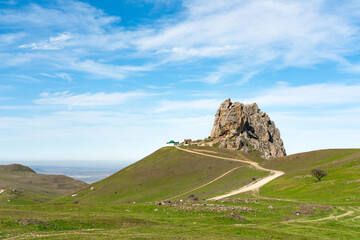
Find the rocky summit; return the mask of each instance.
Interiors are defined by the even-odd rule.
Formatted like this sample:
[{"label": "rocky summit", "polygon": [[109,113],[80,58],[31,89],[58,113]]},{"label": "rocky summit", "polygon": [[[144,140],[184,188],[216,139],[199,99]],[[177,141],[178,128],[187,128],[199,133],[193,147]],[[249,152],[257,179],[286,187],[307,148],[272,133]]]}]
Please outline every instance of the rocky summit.
[{"label": "rocky summit", "polygon": [[219,143],[221,148],[226,148],[248,152],[256,151],[260,152],[263,158],[268,159],[277,157],[286,156],[286,152],[281,138],[279,129],[275,127],[275,124],[266,113],[261,111],[256,103],[250,104],[244,104],[237,102],[232,103],[230,99],[226,99],[220,106],[215,116],[214,124],[211,133],[210,137],[213,143]]}]

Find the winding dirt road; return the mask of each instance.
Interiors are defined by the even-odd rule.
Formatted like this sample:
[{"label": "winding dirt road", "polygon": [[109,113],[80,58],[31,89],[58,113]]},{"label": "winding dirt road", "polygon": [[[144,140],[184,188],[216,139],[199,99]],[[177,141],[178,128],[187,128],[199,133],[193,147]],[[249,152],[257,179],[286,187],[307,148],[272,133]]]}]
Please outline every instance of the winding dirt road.
[{"label": "winding dirt road", "polygon": [[[223,157],[204,153],[202,153],[178,147],[175,147],[178,149],[187,152],[191,153],[205,156],[215,158],[231,161],[233,161],[245,163],[249,164],[255,168],[259,170],[266,171],[270,173],[270,175],[268,176],[253,182],[245,186],[238,189],[232,191],[226,194],[217,196],[209,199],[207,200],[218,200],[235,195],[245,192],[257,190],[269,182],[283,175],[285,173],[284,172],[276,170],[268,169],[261,167],[258,163],[251,161],[232,158]],[[207,185],[214,181],[214,180],[206,184]],[[198,189],[202,187],[202,186],[199,187],[195,189]],[[220,177],[215,180],[217,180],[222,177]]]}]

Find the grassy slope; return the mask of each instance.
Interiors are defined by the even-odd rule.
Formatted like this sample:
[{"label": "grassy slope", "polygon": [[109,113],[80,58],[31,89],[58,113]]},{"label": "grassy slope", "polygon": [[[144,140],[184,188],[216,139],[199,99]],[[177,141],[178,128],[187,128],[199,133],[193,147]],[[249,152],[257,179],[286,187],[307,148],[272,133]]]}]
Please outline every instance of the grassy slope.
[{"label": "grassy slope", "polygon": [[8,165],[0,165],[0,171],[13,172],[30,172],[35,173],[35,171],[28,167],[18,164],[10,164]]},{"label": "grassy slope", "polygon": [[[337,208],[324,209],[314,206],[305,206],[299,203],[287,202],[281,202],[273,200],[260,199],[256,202],[240,203],[222,203],[226,205],[246,207],[254,210],[250,211],[233,210],[220,211],[205,209],[202,205],[185,209],[167,206],[157,206],[153,204],[50,204],[0,207],[0,238],[18,237],[14,239],[208,239],[339,239],[360,239],[360,219],[354,219],[354,215],[337,220],[333,220],[304,223],[299,221],[304,220],[322,218],[332,214],[340,214],[344,211]],[[246,222],[239,222],[229,217],[231,213],[235,213],[244,218]],[[304,208],[312,210],[305,215],[297,216],[293,213]],[[274,210],[268,210],[270,205],[274,206]]]},{"label": "grassy slope", "polygon": [[[297,154],[264,162],[263,167],[285,171],[285,175],[273,181],[261,188],[260,193],[262,195],[271,197],[292,199],[323,204],[340,204],[349,205],[360,204],[360,149],[338,149],[336,150],[323,150]],[[321,182],[317,182],[316,178],[309,175],[312,168],[320,168],[328,172],[328,176],[324,177]]]},{"label": "grassy slope", "polygon": [[44,202],[49,201],[79,189],[80,188],[86,186],[87,184],[81,181],[75,180],[69,177],[60,175],[53,175],[37,174],[29,168],[19,165],[15,167],[12,164],[7,166],[0,166],[0,190],[5,190],[0,195],[0,204],[22,204],[38,202]]},{"label": "grassy slope", "polygon": [[213,195],[217,192],[225,192],[247,184],[252,181],[251,178],[264,176],[264,172],[249,168],[246,164],[212,158],[185,152],[172,147],[167,147],[158,150],[158,151],[103,180],[88,186],[78,192],[76,198],[69,196],[59,199],[60,202],[65,201],[71,201],[76,199],[82,202],[95,202],[99,203],[106,202],[146,202],[166,199],[188,191],[204,184],[216,178],[226,172],[236,167],[241,167],[224,179],[220,179],[212,184],[208,185],[204,190],[196,191],[200,198],[206,198]]},{"label": "grassy slope", "polygon": [[[360,206],[353,200],[340,207],[336,204],[341,202],[329,200],[331,206],[318,206],[325,201],[323,197],[319,197],[316,193],[328,188],[329,184],[348,197],[358,195],[359,184],[352,185],[351,181],[359,180],[358,170],[359,150],[326,150],[300,154],[264,162],[266,167],[285,171],[285,175],[262,188],[260,193],[275,197],[281,197],[298,200],[294,202],[258,198],[250,194],[242,194],[238,196],[235,202],[216,202],[215,204],[253,208],[252,212],[231,209],[224,211],[212,210],[198,204],[187,209],[182,207],[158,206],[154,204],[139,203],[133,204],[85,204],[83,200],[78,204],[50,204],[19,206],[0,206],[0,238],[18,237],[17,239],[148,239],[360,239]],[[155,164],[157,169],[162,169],[161,158],[171,160],[172,166],[176,166],[177,158],[184,160],[183,152],[179,152],[173,149],[160,149],[159,151],[129,168],[128,172],[134,171],[139,174],[139,169],[148,165]],[[315,183],[315,179],[293,177],[307,174],[312,168],[318,166],[329,172],[329,176],[325,177],[321,184]],[[340,215],[350,210],[354,212],[350,215],[338,219],[310,222],[303,221],[320,219],[333,215]],[[229,157],[239,153],[224,149],[206,148],[199,148],[216,152],[220,155],[225,154]],[[302,191],[302,187],[308,190],[314,186],[318,186],[320,191],[309,194],[305,191],[299,194],[292,190]],[[229,217],[230,213],[235,213],[244,218],[246,222],[239,222]],[[345,188],[338,188],[343,181],[347,182]],[[302,213],[298,216],[294,213],[298,211]],[[229,174],[229,178],[235,177]]]}]

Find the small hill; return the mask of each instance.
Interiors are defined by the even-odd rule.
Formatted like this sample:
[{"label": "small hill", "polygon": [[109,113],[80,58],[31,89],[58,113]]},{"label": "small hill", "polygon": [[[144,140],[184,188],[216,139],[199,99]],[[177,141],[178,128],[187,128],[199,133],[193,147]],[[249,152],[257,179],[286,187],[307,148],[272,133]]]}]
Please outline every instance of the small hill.
[{"label": "small hill", "polygon": [[[166,147],[160,149],[152,154],[105,179],[77,191],[75,196],[68,195],[55,201],[60,202],[71,202],[75,200],[85,203],[111,203],[134,202],[149,202],[170,199],[186,199],[190,194],[194,194],[201,199],[206,199],[226,193],[246,185],[257,179],[267,176],[267,172],[254,169],[249,164],[229,161],[185,152],[173,147]],[[292,155],[284,157],[266,160],[254,155],[222,148],[206,146],[190,146],[182,148],[222,157],[226,157],[256,161],[266,168],[284,171],[284,175],[260,188],[260,195],[268,197],[297,200],[308,202],[329,204],[331,202],[335,204],[350,203],[348,204],[360,203],[360,181],[359,177],[360,161],[360,149],[352,149],[323,150]],[[329,173],[320,183],[310,174],[312,168],[321,168]],[[205,184],[230,171],[227,175],[207,185]]]},{"label": "small hill", "polygon": [[[173,147],[165,147],[158,150],[152,154],[105,179],[90,185],[78,191],[76,197],[68,196],[57,200],[69,202],[75,199],[81,202],[113,203],[128,202],[146,202],[177,198],[186,198],[191,194],[195,194],[200,199],[212,197],[220,193],[224,193],[248,184],[255,178],[259,178],[267,175],[268,173],[254,169],[248,164],[208,157],[186,152]],[[197,147],[199,150],[206,151],[211,154],[225,151],[241,158],[251,157],[245,153],[212,147]],[[211,181],[228,172],[226,176],[212,183],[198,189],[195,189]],[[197,148],[193,145],[192,149]]]},{"label": "small hill", "polygon": [[12,164],[10,165],[0,165],[0,204],[22,204],[38,202],[46,202],[70,193],[87,185],[86,183],[71,178],[63,175],[52,175],[38,174],[30,168],[19,164]]},{"label": "small hill", "polygon": [[[315,202],[325,204],[360,204],[360,149],[329,149],[296,154],[281,158],[278,158],[263,162],[263,167],[284,171],[284,175],[266,185],[260,189],[260,194],[264,196],[297,200],[306,202]],[[311,170],[315,168],[323,169],[329,174],[319,182],[311,174]]]},{"label": "small hill", "polygon": [[29,167],[18,164],[11,164],[9,165],[0,165],[0,171],[17,172],[21,172],[21,171],[25,172],[29,172],[36,173],[35,171],[30,168]]}]

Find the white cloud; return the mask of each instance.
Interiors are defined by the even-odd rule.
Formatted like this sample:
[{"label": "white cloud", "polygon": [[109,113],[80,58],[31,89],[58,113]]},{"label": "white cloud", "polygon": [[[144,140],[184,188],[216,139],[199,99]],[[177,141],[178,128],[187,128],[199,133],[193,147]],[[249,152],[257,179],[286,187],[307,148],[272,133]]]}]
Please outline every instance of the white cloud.
[{"label": "white cloud", "polygon": [[18,32],[20,33],[12,33],[0,34],[0,44],[11,44],[17,41],[25,36],[26,34],[22,32]]},{"label": "white cloud", "polygon": [[226,74],[221,71],[216,71],[218,72],[212,72],[210,73],[205,77],[197,79],[185,80],[188,82],[202,82],[210,84],[215,84],[220,82],[225,75]]},{"label": "white cloud", "polygon": [[138,48],[144,51],[153,50],[160,54],[171,55],[169,60],[180,60],[192,58],[215,57],[227,57],[230,63],[240,65],[244,68],[258,67],[262,68],[271,63],[277,67],[296,66],[305,67],[325,61],[337,61],[335,58],[360,51],[357,42],[359,35],[359,31],[352,18],[345,12],[337,11],[328,6],[328,1],[276,1],[270,0],[248,1],[212,1],[210,5],[208,1],[197,0],[184,2],[188,10],[185,20],[174,24],[165,24],[156,31],[136,41]]},{"label": "white cloud", "polygon": [[[0,108],[21,115],[25,111],[31,111],[30,117],[0,117],[2,151],[9,149],[5,145],[9,139],[14,138],[13,146],[25,147],[32,143],[35,135],[37,141],[42,141],[35,150],[29,150],[25,156],[41,153],[45,145],[48,152],[44,158],[60,153],[56,146],[65,142],[76,146],[64,147],[64,152],[72,148],[67,157],[102,157],[101,149],[112,154],[113,159],[119,155],[136,153],[145,155],[145,150],[138,148],[139,144],[153,151],[169,138],[205,137],[210,131],[214,114],[227,90],[241,94],[248,89],[230,89],[226,82],[229,75],[234,83],[243,84],[264,69],[277,69],[289,66],[306,67],[325,62],[335,62],[342,71],[360,73],[359,64],[347,57],[359,54],[359,29],[360,5],[358,1],[346,1],[338,2],[323,0],[305,1],[275,0],[212,0],[183,0],[186,10],[177,14],[173,14],[154,22],[129,28],[119,23],[120,17],[108,15],[101,10],[82,2],[60,0],[55,3],[41,5],[33,4],[0,12],[0,24],[13,33],[0,35],[0,59],[3,63],[2,68],[11,67],[11,72],[16,72],[16,67],[26,66],[20,69],[33,69],[33,76],[46,70],[41,76],[72,82],[72,77],[84,73],[81,78],[106,78],[116,80],[123,79],[131,74],[149,72],[160,66],[164,67],[159,76],[144,77],[144,84],[155,89],[171,86],[179,98],[175,101],[146,101],[146,106],[126,106],[127,101],[154,95],[143,91],[117,92],[89,92],[85,88],[84,93],[60,92],[45,92],[35,100],[35,106],[13,106],[9,104]],[[286,84],[264,91],[262,86],[256,86],[253,97],[241,100],[248,102],[258,102],[260,108],[264,107],[280,129],[290,152],[310,149],[317,147],[336,146],[337,140],[334,135],[349,134],[338,146],[359,146],[359,126],[356,122],[359,118],[359,109],[354,107],[360,104],[360,85],[337,84],[313,84],[302,86],[294,86]],[[170,74],[188,74],[182,69],[189,69],[188,81],[200,81],[212,84],[224,83],[221,88],[201,88],[201,92],[191,91],[185,84],[178,88],[175,82],[167,74],[166,63],[178,70]],[[13,80],[29,83],[37,83],[36,87],[44,89],[37,79],[19,70],[17,75],[12,76]],[[66,109],[71,111],[52,112],[55,109]],[[60,85],[47,85],[51,90]],[[25,90],[29,87],[20,85],[16,86]],[[350,112],[339,112],[339,107]],[[100,111],[76,111],[94,109]],[[155,77],[161,78],[154,84]],[[78,84],[75,89],[85,86]],[[160,0],[169,4],[170,0]],[[300,109],[310,110],[301,113]]]},{"label": "white cloud", "polygon": [[250,71],[246,73],[242,76],[242,77],[237,83],[238,85],[242,85],[246,83],[256,75],[260,72],[258,71]]},{"label": "white cloud", "polygon": [[235,64],[233,63],[227,63],[216,67],[216,71],[213,71],[209,73],[207,73],[207,76],[199,78],[188,79],[183,81],[188,82],[202,82],[210,84],[214,84],[219,83],[224,81],[228,75],[232,75],[237,74],[242,76],[236,84],[239,85],[243,84],[247,82],[260,71],[256,70],[246,69],[244,69],[244,66]]},{"label": "white cloud", "polygon": [[85,107],[108,106],[119,105],[130,99],[139,98],[144,97],[151,96],[151,94],[143,92],[138,91],[132,92],[127,92],[121,93],[123,92],[107,93],[103,92],[95,93],[73,94],[67,91],[63,92],[58,92],[54,93],[44,92],[41,94],[39,99],[35,100],[35,104],[48,105],[63,105],[71,107]]},{"label": "white cloud", "polygon": [[189,48],[189,49],[182,47],[174,47],[170,49],[161,49],[157,52],[158,54],[167,53],[171,53],[175,55],[178,60],[184,59],[192,57],[217,57],[226,56],[232,54],[233,51],[238,49],[240,47],[236,46],[227,45],[225,46],[212,46],[197,48]]},{"label": "white cloud", "polygon": [[63,33],[54,37],[50,37],[49,40],[38,42],[40,43],[33,43],[20,45],[19,48],[29,48],[35,50],[58,50],[63,48],[66,43],[66,41],[70,39],[71,37],[72,36],[68,33]]},{"label": "white cloud", "polygon": [[91,6],[89,4],[77,1],[67,0],[60,0],[50,6],[50,4],[45,7],[35,4],[26,5],[26,6],[19,9],[9,9],[0,13],[0,22],[10,27],[15,26],[18,28],[26,26],[28,28],[37,27],[52,28],[52,27],[71,30],[70,32],[79,30],[97,32],[101,32],[103,27],[120,20],[118,17],[111,16],[107,16],[103,11]]},{"label": "white cloud", "polygon": [[58,77],[64,80],[65,80],[70,83],[71,81],[72,83],[72,79],[70,75],[66,73],[62,72],[60,73],[55,73],[54,75],[46,73],[40,73],[41,76],[44,76],[50,78],[54,78]]},{"label": "white cloud", "polygon": [[15,82],[32,83],[36,82],[40,82],[40,80],[34,77],[25,75],[18,74],[14,75],[5,75],[13,81]]},{"label": "white cloud", "polygon": [[139,72],[148,71],[152,69],[153,67],[152,65],[140,66],[118,66],[110,64],[101,63],[95,62],[91,60],[85,60],[87,61],[79,62],[75,62],[70,64],[69,68],[79,71],[87,73],[92,74],[99,77],[106,77],[119,80],[123,79],[126,75],[132,72]]},{"label": "white cloud", "polygon": [[[108,160],[117,162],[121,161],[138,160],[163,146],[170,139],[180,140],[184,138],[203,138],[209,134],[213,117],[207,116],[179,118],[181,117],[158,118],[153,114],[149,115],[139,114],[131,114],[113,111],[74,111],[55,112],[51,114],[28,117],[0,117],[0,129],[4,134],[0,136],[0,148],[3,158],[21,160],[27,159],[56,160],[94,160],[101,161]],[[7,146],[15,146],[17,152]]]},{"label": "white cloud", "polygon": [[329,84],[311,84],[313,85],[295,86],[297,87],[285,86],[281,86],[271,89],[263,91],[259,96],[248,99],[243,99],[241,100],[247,103],[256,102],[261,106],[303,106],[307,107],[326,106],[337,106],[347,104],[360,104],[360,85]]},{"label": "white cloud", "polygon": [[219,105],[220,105],[221,101],[214,99],[200,99],[202,100],[182,101],[171,101],[165,100],[167,101],[162,101],[160,106],[155,109],[155,112],[158,113],[173,111],[186,111],[203,110],[207,111],[208,110],[216,110]]},{"label": "white cloud", "polygon": [[65,73],[57,73],[56,75],[62,79],[68,81],[68,82],[72,82],[72,79],[69,74]]},{"label": "white cloud", "polygon": [[360,109],[352,107],[345,110],[338,110],[320,109],[311,113],[304,111],[279,112],[279,111],[268,112],[272,120],[274,120],[281,133],[281,136],[283,140],[288,154],[321,149],[338,148],[358,148],[360,145],[360,140],[358,137],[360,133],[360,122],[357,120],[360,119]]},{"label": "white cloud", "polygon": [[[45,59],[47,64],[58,67],[72,63],[74,70],[88,73],[97,76],[103,75],[120,80],[133,71],[141,71],[147,64],[141,61],[141,66],[134,65],[132,70],[125,70],[117,67],[116,60],[121,58],[146,60],[154,68],[172,61],[189,61],[213,58],[219,59],[219,63],[213,64],[205,77],[199,77],[199,82],[218,83],[227,76],[237,74],[244,75],[242,83],[253,73],[261,71],[265,68],[283,68],[288,66],[307,67],[320,63],[330,61],[339,63],[339,67],[354,72],[359,72],[357,65],[345,64],[346,57],[359,52],[360,48],[357,43],[360,37],[359,30],[356,25],[359,21],[359,3],[352,1],[337,3],[334,7],[332,2],[324,0],[308,1],[273,0],[241,1],[233,0],[225,1],[217,0],[211,1],[195,0],[182,2],[186,10],[165,19],[160,19],[152,25],[140,26],[130,29],[114,24],[119,22],[120,18],[116,16],[110,16],[89,4],[73,1],[59,1],[55,4],[44,7],[34,4],[15,10],[0,12],[0,22],[16,29],[25,29],[31,42],[19,43],[21,50],[44,51],[58,52],[56,56],[50,56],[50,52],[40,55],[21,55],[11,54],[3,58],[16,65],[32,63],[31,58]],[[228,71],[224,68],[218,69],[218,65],[230,65],[237,66],[234,71]],[[36,29],[44,29],[44,34],[40,36],[30,30],[32,26]]]}]

